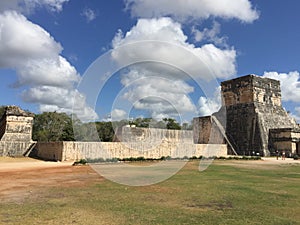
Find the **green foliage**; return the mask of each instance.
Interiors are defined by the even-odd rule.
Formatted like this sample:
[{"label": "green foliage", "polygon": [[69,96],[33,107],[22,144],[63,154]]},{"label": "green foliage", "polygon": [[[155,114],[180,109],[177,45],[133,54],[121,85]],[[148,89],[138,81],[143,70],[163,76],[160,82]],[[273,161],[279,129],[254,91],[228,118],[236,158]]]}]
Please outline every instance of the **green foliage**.
[{"label": "green foliage", "polygon": [[1,107],[0,105],[0,119],[1,119],[5,111],[6,106],[2,105]]},{"label": "green foliage", "polygon": [[151,127],[152,122],[153,122],[151,118],[136,118],[134,121],[130,122],[130,125],[136,125],[136,127],[140,127],[145,128]]},{"label": "green foliage", "polygon": [[114,131],[113,126],[111,122],[96,122],[96,126],[99,137],[101,141],[106,142],[112,142],[114,137]]},{"label": "green foliage", "polygon": [[[83,123],[73,115],[73,119],[68,115],[64,113],[50,112],[45,112],[35,116],[33,128],[33,139],[37,141],[49,142],[50,141],[97,141],[110,142],[114,141],[115,133],[118,129],[124,126],[129,124],[134,125],[137,127],[148,128],[146,127],[165,129],[180,130],[181,126],[177,123],[175,119],[170,118],[166,118],[161,121],[157,121],[150,118],[138,118],[130,122],[128,120],[124,120],[111,122],[103,122],[105,121],[97,122]],[[184,129],[192,129],[188,124],[184,124]],[[0,108],[0,114],[2,108],[5,109],[5,107]],[[73,131],[73,125],[75,129]]]},{"label": "green foliage", "polygon": [[230,156],[226,158],[224,157],[219,157],[215,159],[220,159],[225,160],[223,159],[230,160],[261,160],[261,157],[259,156],[241,156],[243,157],[239,156]]},{"label": "green foliage", "polygon": [[188,123],[183,123],[181,129],[184,130],[192,130],[193,129],[193,125]]},{"label": "green foliage", "polygon": [[87,164],[87,160],[85,159],[80,159],[79,161],[75,161],[73,164],[73,166],[80,165],[86,165]]},{"label": "green foliage", "polygon": [[50,112],[43,112],[45,113],[35,115],[33,127],[33,140],[46,142],[53,141],[73,141],[74,139],[74,135],[73,131],[72,120],[70,116],[64,113]]},{"label": "green foliage", "polygon": [[179,125],[175,119],[169,118],[164,118],[163,120],[166,124],[166,128],[172,130],[181,130],[181,126]]},{"label": "green foliage", "polygon": [[[161,121],[158,121],[151,118],[137,118],[128,124],[133,125],[137,126],[135,127],[149,128],[147,127],[154,128],[165,129],[180,130],[181,128],[181,127],[178,122],[174,119],[170,118],[165,118]],[[185,130],[191,130],[192,128],[192,126],[187,123],[184,123],[182,128]]]},{"label": "green foliage", "polygon": [[300,157],[296,154],[293,156],[294,161],[295,160],[299,160]]}]

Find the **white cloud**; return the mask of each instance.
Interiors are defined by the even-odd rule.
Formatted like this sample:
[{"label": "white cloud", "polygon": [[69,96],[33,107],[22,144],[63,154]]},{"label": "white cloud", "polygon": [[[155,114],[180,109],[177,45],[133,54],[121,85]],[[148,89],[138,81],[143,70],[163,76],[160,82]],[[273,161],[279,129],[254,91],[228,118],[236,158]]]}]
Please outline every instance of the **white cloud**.
[{"label": "white cloud", "polygon": [[219,35],[221,30],[220,27],[221,27],[219,23],[215,22],[213,22],[213,25],[211,29],[205,28],[201,31],[197,29],[194,26],[192,29],[192,34],[194,35],[194,39],[196,42],[207,41],[211,42],[219,46],[222,46],[227,47],[226,40],[228,38],[224,37],[220,37],[217,35]]},{"label": "white cloud", "polygon": [[16,87],[26,85],[49,85],[59,87],[71,88],[79,81],[80,77],[77,73],[76,69],[72,66],[70,64],[65,58],[59,56],[58,60],[48,59],[32,60],[28,62],[23,66],[17,68],[19,79],[14,86]]},{"label": "white cloud", "polygon": [[[167,62],[172,66],[179,68],[188,74],[192,74],[203,79],[210,79],[212,74],[218,78],[227,78],[233,76],[236,72],[235,64],[236,52],[233,48],[221,49],[212,44],[207,44],[200,47],[195,47],[194,45],[187,42],[187,37],[184,33],[180,24],[169,18],[161,18],[157,19],[139,19],[136,25],[129,31],[124,36],[120,30],[112,42],[114,49],[112,57],[121,65],[125,65],[131,62],[138,62],[151,59],[152,61],[159,62]],[[138,48],[133,44],[143,41],[142,47]],[[165,71],[160,68],[159,72],[163,75]],[[182,77],[184,73],[178,74],[177,71],[177,76]],[[124,45],[126,47],[117,48]]]},{"label": "white cloud", "polygon": [[77,114],[78,118],[83,121],[88,121],[97,119],[98,117],[94,110],[86,104],[86,100],[84,95],[83,95],[75,89],[68,89],[59,87],[47,86],[37,86],[24,91],[22,94],[22,97],[25,102],[36,103],[40,103],[40,112],[49,111],[65,112],[70,114],[72,113]]},{"label": "white cloud", "polygon": [[84,18],[85,16],[86,21],[89,22],[90,22],[96,19],[97,15],[96,14],[94,10],[93,12],[93,10],[89,8],[85,8],[85,10],[84,8],[81,14]]},{"label": "white cloud", "polygon": [[139,19],[136,25],[128,32],[125,35],[119,30],[112,43],[114,48],[112,54],[113,58],[120,66],[130,64],[133,62],[140,62],[129,67],[127,72],[123,74],[121,82],[127,88],[123,96],[127,100],[133,103],[135,108],[144,110],[148,109],[152,112],[152,116],[158,115],[171,116],[191,112],[196,112],[196,106],[188,96],[195,90],[187,82],[192,79],[197,80],[209,80],[217,78],[227,78],[236,74],[235,65],[236,53],[234,49],[222,49],[218,48],[212,44],[206,44],[201,47],[197,47],[187,42],[187,37],[181,28],[180,24],[175,22],[169,18],[161,18],[157,19]]},{"label": "white cloud", "polygon": [[170,16],[175,19],[181,21],[186,21],[202,19],[206,19],[210,17],[219,17],[227,19],[234,18],[240,20],[240,21],[249,23],[254,21],[259,17],[258,13],[253,7],[249,0],[182,0],[125,0],[127,10],[130,10],[132,16],[137,17],[143,17],[150,18],[155,17]]},{"label": "white cloud", "polygon": [[[157,119],[157,115],[162,115],[176,116],[179,114],[181,115],[187,112],[195,112],[196,110],[194,105],[189,96],[190,93],[193,92],[194,88],[181,80],[173,79],[167,79],[157,75],[160,74],[154,74],[150,71],[147,71],[147,75],[143,76],[141,71],[140,74],[141,76],[137,79],[132,75],[132,83],[127,82],[129,81],[131,76],[130,73],[136,74],[140,69],[131,68],[129,74],[124,74],[122,80],[123,84],[126,83],[125,92],[123,98],[133,103],[134,108],[140,110],[144,110],[149,111],[154,119]],[[150,72],[152,75],[150,76]]]},{"label": "white cloud", "polygon": [[55,12],[59,12],[62,11],[63,5],[65,3],[69,1],[70,0],[1,0],[0,3],[0,12],[6,11],[8,10],[12,10],[26,14],[30,14],[31,13],[37,8],[41,7],[45,7],[51,11]]},{"label": "white cloud", "polygon": [[292,117],[295,118],[298,123],[300,122],[300,107],[295,107],[295,110],[296,114],[291,114]]},{"label": "white cloud", "polygon": [[201,96],[198,101],[198,105],[199,107],[198,112],[199,116],[207,116],[211,115],[219,110],[221,106],[221,92],[220,87],[218,87],[215,92],[214,96],[212,97],[205,97]]},{"label": "white cloud", "polygon": [[124,119],[128,119],[128,115],[127,112],[121,109],[116,109],[112,110],[110,117],[112,121],[119,121]]},{"label": "white cloud", "polygon": [[264,77],[275,79],[280,81],[281,86],[282,100],[285,101],[290,101],[298,103],[300,102],[300,75],[298,71],[294,71],[294,72],[285,73],[271,72],[265,72],[263,76]]},{"label": "white cloud", "polygon": [[0,15],[0,43],[1,41],[0,50],[0,67],[14,67],[23,66],[24,62],[31,60],[37,60],[41,58],[58,58],[58,54],[62,51],[61,45],[54,40],[49,33],[39,26],[29,21],[22,15],[16,12],[12,11],[7,11]]},{"label": "white cloud", "polygon": [[[85,120],[89,117],[93,120],[96,116],[95,113],[85,102],[85,98],[73,87],[78,82],[80,77],[76,70],[65,58],[60,55],[62,48],[60,44],[56,42],[52,36],[41,27],[29,21],[22,15],[14,11],[6,11],[0,15],[0,68],[11,68],[16,70],[18,79],[13,86],[18,87],[22,86],[26,88],[22,96],[24,101],[39,104],[42,111],[51,109],[55,109],[55,111],[71,113],[73,106],[73,96],[75,96],[77,106],[74,110],[78,117]],[[53,4],[57,1],[46,1]]]}]

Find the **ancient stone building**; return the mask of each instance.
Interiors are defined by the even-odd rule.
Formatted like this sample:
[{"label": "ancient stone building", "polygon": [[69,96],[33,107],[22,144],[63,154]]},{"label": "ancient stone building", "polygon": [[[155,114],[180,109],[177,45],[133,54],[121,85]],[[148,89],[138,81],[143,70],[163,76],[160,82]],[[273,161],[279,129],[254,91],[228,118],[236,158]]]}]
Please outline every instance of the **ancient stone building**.
[{"label": "ancient stone building", "polygon": [[[269,142],[269,133],[271,129],[288,128],[293,128],[297,127],[295,120],[289,116],[287,112],[283,108],[281,102],[281,94],[280,83],[279,81],[267,78],[263,78],[255,75],[249,75],[222,82],[221,85],[222,99],[223,105],[219,112],[212,115],[212,118],[223,118],[221,121],[222,126],[216,126],[221,130],[224,128],[226,135],[224,134],[226,141],[237,154],[242,155],[248,155],[259,154],[265,156],[270,155],[271,145]],[[197,129],[195,134],[201,142],[194,138],[197,143],[206,143],[205,138],[202,138],[203,134],[207,136],[207,130]],[[194,126],[197,127],[198,120],[207,120],[207,118],[201,118],[194,119]],[[211,132],[215,132],[215,130],[211,128]]]},{"label": "ancient stone building", "polygon": [[33,146],[35,142],[32,141],[32,132],[33,118],[33,114],[25,111],[16,106],[7,106],[3,115],[0,121],[0,156],[21,156],[26,155],[30,151]]},{"label": "ancient stone building", "polygon": [[269,136],[269,149],[273,152],[277,151],[281,152],[285,151],[288,156],[290,156],[294,154],[300,155],[300,129],[299,127],[297,128],[288,128],[274,129],[270,129]]}]

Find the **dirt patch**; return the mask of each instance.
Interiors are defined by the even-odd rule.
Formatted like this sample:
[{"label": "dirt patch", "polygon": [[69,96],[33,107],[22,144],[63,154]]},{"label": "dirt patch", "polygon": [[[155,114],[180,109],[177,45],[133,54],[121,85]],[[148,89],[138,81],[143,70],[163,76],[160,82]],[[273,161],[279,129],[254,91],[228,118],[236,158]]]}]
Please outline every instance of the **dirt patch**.
[{"label": "dirt patch", "polygon": [[0,201],[10,201],[19,203],[28,197],[33,196],[37,193],[45,191],[50,187],[66,187],[83,186],[103,180],[104,179],[89,166],[72,166],[71,163],[45,162],[29,160],[19,160],[0,162]]}]

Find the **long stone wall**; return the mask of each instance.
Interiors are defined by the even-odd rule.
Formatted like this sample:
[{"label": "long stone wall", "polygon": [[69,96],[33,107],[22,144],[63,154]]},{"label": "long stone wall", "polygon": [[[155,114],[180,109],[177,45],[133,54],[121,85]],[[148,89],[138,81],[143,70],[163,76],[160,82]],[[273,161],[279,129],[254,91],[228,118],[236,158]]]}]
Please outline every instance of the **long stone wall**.
[{"label": "long stone wall", "polygon": [[124,158],[135,157],[154,158],[158,159],[164,156],[170,156],[174,158],[188,156],[188,157],[197,156],[218,156],[216,157],[227,156],[227,145],[223,144],[222,145],[214,144],[216,145],[198,144],[176,143],[165,142],[152,149],[149,149],[141,144],[137,151],[136,147],[136,143],[132,143],[133,148],[131,148],[130,143],[114,142],[51,142],[43,143],[39,142],[36,146],[36,155],[40,158],[47,160],[66,161],[84,159],[96,159],[101,158],[105,159],[116,158]]}]

